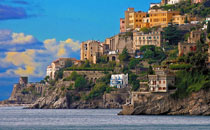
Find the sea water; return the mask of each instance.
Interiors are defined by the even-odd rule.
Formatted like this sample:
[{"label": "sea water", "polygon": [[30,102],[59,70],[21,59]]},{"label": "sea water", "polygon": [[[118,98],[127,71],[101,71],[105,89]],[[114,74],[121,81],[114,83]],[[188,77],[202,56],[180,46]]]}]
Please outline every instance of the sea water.
[{"label": "sea water", "polygon": [[210,130],[210,117],[206,116],[118,116],[117,114],[121,110],[105,109],[86,109],[78,110],[80,109],[74,110],[70,109],[66,110],[36,110],[24,109],[21,107],[0,107],[0,130],[61,130],[120,130],[201,130]]}]

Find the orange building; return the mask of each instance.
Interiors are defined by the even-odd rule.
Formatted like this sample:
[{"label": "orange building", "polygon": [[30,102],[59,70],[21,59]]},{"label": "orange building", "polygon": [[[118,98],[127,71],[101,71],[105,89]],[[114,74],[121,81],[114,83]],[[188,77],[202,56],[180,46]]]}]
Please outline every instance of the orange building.
[{"label": "orange building", "polygon": [[127,9],[129,10],[125,11],[125,25],[126,31],[131,30],[139,29],[143,27],[143,18],[146,18],[147,17],[147,13],[145,12],[140,11],[136,12],[135,13],[134,8],[129,8]]},{"label": "orange building", "polygon": [[167,11],[159,9],[151,9],[153,10],[149,10],[150,23],[150,27],[159,26],[163,27],[167,27],[170,22],[173,22],[173,17],[180,14],[180,12],[178,11]]}]

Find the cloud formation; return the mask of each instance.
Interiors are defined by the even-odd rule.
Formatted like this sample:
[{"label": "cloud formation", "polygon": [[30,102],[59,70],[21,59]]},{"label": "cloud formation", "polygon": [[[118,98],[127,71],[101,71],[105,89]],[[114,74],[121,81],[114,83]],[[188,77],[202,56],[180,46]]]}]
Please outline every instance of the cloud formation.
[{"label": "cloud formation", "polygon": [[37,42],[37,40],[31,35],[26,35],[23,33],[13,33],[9,30],[0,30],[0,45],[5,44],[5,45],[16,44],[31,44]]},{"label": "cloud formation", "polygon": [[[30,35],[26,35],[23,33],[14,33],[10,31],[6,30],[2,31],[0,31],[0,45],[6,44],[9,45],[14,48],[23,47],[24,49],[20,51],[15,50],[15,48],[12,52],[11,48],[2,54],[4,52],[0,52],[0,63],[1,61],[0,69],[6,70],[2,73],[0,73],[0,77],[3,76],[26,76],[41,77],[45,76],[46,67],[53,61],[61,57],[69,57],[74,53],[80,54],[79,53],[80,45],[79,41],[75,41],[69,38],[67,40],[61,41],[57,41],[55,38],[51,39],[44,40],[44,42],[40,42]],[[39,49],[38,47],[33,49],[29,48],[26,48],[29,43],[30,46],[39,45]],[[1,37],[1,33],[5,35]]]}]

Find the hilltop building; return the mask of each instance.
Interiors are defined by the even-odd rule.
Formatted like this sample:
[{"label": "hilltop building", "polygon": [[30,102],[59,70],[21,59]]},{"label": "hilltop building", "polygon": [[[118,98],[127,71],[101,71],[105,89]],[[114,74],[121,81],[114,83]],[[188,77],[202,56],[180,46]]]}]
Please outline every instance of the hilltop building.
[{"label": "hilltop building", "polygon": [[121,33],[114,36],[106,39],[105,42],[106,45],[109,45],[109,51],[113,52],[114,51],[119,54],[122,53],[123,49],[126,48],[127,48],[129,53],[133,53],[133,33],[129,32],[125,32],[127,33]]},{"label": "hilltop building", "polygon": [[133,35],[133,48],[134,50],[138,50],[142,47],[141,46],[149,45],[153,45],[158,47],[162,47],[161,46],[162,41],[163,43],[162,32],[159,28],[159,30],[152,30],[152,31],[148,33],[142,32],[134,32]]},{"label": "hilltop building", "polygon": [[167,4],[172,5],[172,4],[176,4],[182,1],[183,0],[168,0]]},{"label": "hilltop building", "polygon": [[152,9],[150,10],[149,11],[149,15],[150,21],[149,19],[150,23],[150,27],[160,26],[161,27],[167,27],[169,23],[173,22],[173,17],[177,15],[180,15],[180,12],[178,11],[167,11],[160,9]]},{"label": "hilltop building", "polygon": [[149,86],[150,92],[168,92],[170,86],[174,86],[175,84],[175,75],[174,75],[168,71],[166,70],[155,70],[155,75],[151,75],[147,76],[149,77]]},{"label": "hilltop building", "polygon": [[143,23],[143,18],[146,18],[147,17],[147,13],[145,12],[140,11],[136,12],[135,13],[134,8],[128,8],[127,12],[126,10],[125,13],[125,29],[126,31],[138,29],[142,28],[144,24]]},{"label": "hilltop building", "polygon": [[95,64],[96,64],[97,60],[97,58],[103,55],[104,51],[104,47],[102,43],[98,41],[90,40],[89,41],[83,42],[82,41],[81,48],[81,61],[89,60],[91,62]]},{"label": "hilltop building", "polygon": [[126,74],[115,74],[117,75],[113,75],[111,76],[110,85],[111,87],[124,88],[128,86],[128,74],[124,75]]},{"label": "hilltop building", "polygon": [[52,79],[55,79],[55,76],[56,72],[63,68],[67,67],[69,63],[70,64],[78,64],[78,60],[77,60],[74,58],[60,58],[56,60],[51,63],[52,64],[48,66],[47,69],[46,76],[48,76]]},{"label": "hilltop building", "polygon": [[189,35],[188,41],[183,43],[181,42],[178,44],[179,56],[185,55],[191,52],[195,52],[196,50],[196,44],[199,40],[200,41],[201,36],[202,32],[198,30],[195,30],[190,32],[190,37]]}]

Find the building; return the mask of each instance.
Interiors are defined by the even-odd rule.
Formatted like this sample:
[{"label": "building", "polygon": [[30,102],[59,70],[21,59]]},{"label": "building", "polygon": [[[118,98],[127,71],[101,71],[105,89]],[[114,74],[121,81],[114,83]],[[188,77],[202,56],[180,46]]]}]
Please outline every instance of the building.
[{"label": "building", "polygon": [[169,0],[161,0],[161,4],[160,2],[161,6],[162,6],[166,5],[168,1]]},{"label": "building", "polygon": [[93,63],[96,64],[97,60],[98,57],[102,56],[104,51],[103,46],[103,44],[98,41],[88,40],[90,41],[82,42],[81,47],[81,53],[80,51],[81,61],[83,61],[88,60]]},{"label": "building", "polygon": [[126,32],[125,21],[124,17],[123,19],[122,17],[120,20],[120,33],[125,32]]},{"label": "building", "polygon": [[172,4],[176,4],[182,1],[183,0],[168,0],[167,4],[172,5]]},{"label": "building", "polygon": [[150,75],[148,76],[149,80],[149,86],[150,92],[168,92],[170,86],[173,87],[171,86],[175,86],[175,75],[166,70],[155,70],[155,75]]},{"label": "building", "polygon": [[150,23],[150,27],[160,26],[161,27],[167,27],[169,23],[173,22],[173,17],[177,15],[180,15],[180,12],[178,11],[167,11],[160,9],[153,9],[149,10]]},{"label": "building", "polygon": [[208,25],[208,22],[210,22],[210,14],[208,17],[207,15],[205,22],[207,23],[204,24],[204,28],[202,29],[207,29]]},{"label": "building", "polygon": [[188,38],[188,43],[197,43],[199,40],[200,42],[202,31],[198,30],[195,30],[190,32],[190,36]]},{"label": "building", "polygon": [[181,41],[178,45],[179,55],[180,56],[186,55],[191,52],[195,52],[196,50],[196,43],[181,43]]},{"label": "building", "polygon": [[191,0],[192,2],[193,3],[197,3],[195,4],[200,3],[201,3],[205,1],[203,0]]},{"label": "building", "polygon": [[128,74],[124,75],[126,74],[115,74],[117,75],[113,75],[111,76],[110,85],[111,87],[124,88],[128,86]]},{"label": "building", "polygon": [[190,32],[190,36],[188,37],[188,41],[186,42],[181,42],[178,44],[179,56],[186,55],[191,52],[195,52],[196,50],[196,45],[198,41],[200,41],[201,36],[202,32],[198,30],[195,30]]},{"label": "building", "polygon": [[[174,16],[173,17],[173,22],[174,24],[181,25],[185,24],[187,23],[185,22],[190,23],[194,21],[195,22],[199,22],[194,20],[196,20],[197,19],[188,15],[176,15]],[[188,21],[186,21],[186,20],[187,20]]]},{"label": "building", "polygon": [[125,13],[125,27],[126,31],[128,31],[142,28],[143,26],[143,18],[147,17],[147,13],[145,12],[140,11],[136,12],[135,13],[134,8],[128,8],[127,12],[126,10]]},{"label": "building", "polygon": [[148,33],[140,32],[134,32],[133,35],[133,48],[134,50],[138,50],[142,47],[141,46],[149,45],[153,45],[158,47],[162,47],[161,46],[162,41],[163,43],[162,32],[159,28],[159,30],[154,30]]},{"label": "building", "polygon": [[160,3],[150,3],[150,9],[154,7],[160,7]]},{"label": "building", "polygon": [[68,65],[77,64],[78,62],[79,61],[74,58],[60,58],[56,60],[51,63],[52,64],[48,66],[47,69],[46,76],[48,76],[52,79],[55,79],[56,72],[63,68],[68,67],[70,66]]},{"label": "building", "polygon": [[129,32],[125,32],[127,33],[121,33],[114,36],[106,39],[104,44],[109,45],[109,51],[113,52],[114,51],[118,53],[118,54],[122,53],[123,49],[126,48],[128,49],[128,53],[132,54],[133,52],[133,33]]}]

